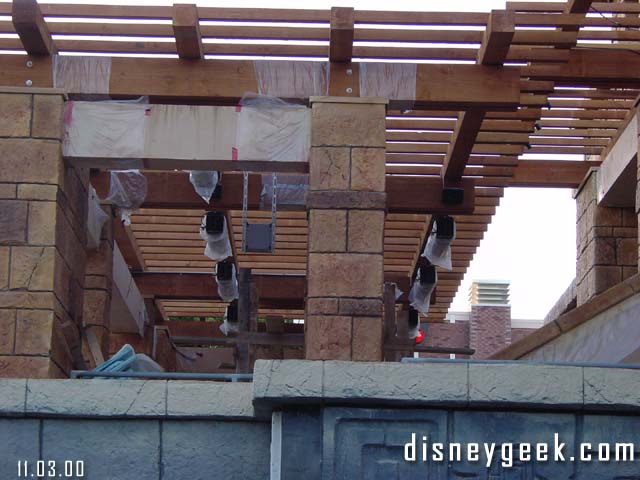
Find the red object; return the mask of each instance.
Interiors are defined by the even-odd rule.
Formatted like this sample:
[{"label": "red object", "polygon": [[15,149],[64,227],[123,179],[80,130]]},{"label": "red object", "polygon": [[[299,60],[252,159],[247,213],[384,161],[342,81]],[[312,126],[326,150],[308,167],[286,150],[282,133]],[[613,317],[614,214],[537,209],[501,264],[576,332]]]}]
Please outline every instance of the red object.
[{"label": "red object", "polygon": [[422,343],[425,337],[425,335],[424,331],[420,329],[418,334],[415,338],[415,343],[418,344]]}]

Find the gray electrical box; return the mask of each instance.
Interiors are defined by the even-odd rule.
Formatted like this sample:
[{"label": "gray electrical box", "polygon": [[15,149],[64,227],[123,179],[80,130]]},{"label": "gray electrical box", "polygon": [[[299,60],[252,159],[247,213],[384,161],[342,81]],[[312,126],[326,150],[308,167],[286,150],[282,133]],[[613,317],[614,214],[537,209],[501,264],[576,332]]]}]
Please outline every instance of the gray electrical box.
[{"label": "gray electrical box", "polygon": [[272,240],[273,236],[272,228],[272,224],[267,224],[247,223],[245,226],[245,252],[266,253],[271,253],[273,250]]}]

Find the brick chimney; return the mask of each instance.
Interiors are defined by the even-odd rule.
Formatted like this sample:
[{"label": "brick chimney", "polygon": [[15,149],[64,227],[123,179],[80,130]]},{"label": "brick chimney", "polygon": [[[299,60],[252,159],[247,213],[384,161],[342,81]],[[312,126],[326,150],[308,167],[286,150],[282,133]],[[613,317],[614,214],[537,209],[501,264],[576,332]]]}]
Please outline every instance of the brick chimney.
[{"label": "brick chimney", "polygon": [[470,290],[471,313],[470,320],[470,348],[477,350],[473,358],[480,359],[487,358],[496,352],[508,346],[511,342],[511,311],[509,303],[509,281],[484,280],[482,281],[474,281]]}]

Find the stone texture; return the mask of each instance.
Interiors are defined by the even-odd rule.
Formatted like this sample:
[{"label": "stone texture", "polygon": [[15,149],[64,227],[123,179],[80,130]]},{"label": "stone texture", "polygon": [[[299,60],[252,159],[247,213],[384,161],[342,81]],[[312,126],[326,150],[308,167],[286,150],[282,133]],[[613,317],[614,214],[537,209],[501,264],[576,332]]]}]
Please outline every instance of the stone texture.
[{"label": "stone texture", "polygon": [[347,316],[318,316],[308,315],[305,320],[305,358],[309,360],[324,360],[328,359],[351,360],[352,318]]},{"label": "stone texture", "polygon": [[348,216],[348,252],[371,253],[382,253],[383,249],[385,212],[381,210],[350,210]]},{"label": "stone texture", "polygon": [[55,202],[39,201],[29,203],[28,239],[28,243],[32,245],[54,245],[56,237],[56,217],[57,207]]},{"label": "stone texture", "polygon": [[351,146],[374,147],[385,147],[385,106],[380,104],[356,104],[334,103],[314,103],[312,107],[312,129],[311,142],[312,146]]},{"label": "stone texture", "polygon": [[349,209],[384,210],[386,207],[386,194],[382,192],[334,191],[327,192],[323,191],[309,191],[307,194],[307,208],[311,209],[315,208],[320,209]]},{"label": "stone texture", "polygon": [[257,360],[254,367],[253,398],[262,401],[267,401],[271,399],[304,398],[308,400],[322,398],[322,392],[323,370],[322,362],[312,361]]},{"label": "stone texture", "polygon": [[26,379],[0,379],[0,416],[23,416],[25,412],[26,390]]},{"label": "stone texture", "polygon": [[309,178],[310,190],[348,190],[350,182],[350,149],[345,147],[312,147],[310,151],[309,168]]},{"label": "stone texture", "polygon": [[50,350],[52,338],[54,316],[53,311],[43,310],[19,310],[17,313],[15,350],[17,354],[44,355],[48,355]]},{"label": "stone texture", "polygon": [[139,480],[158,480],[160,473],[160,429],[158,423],[145,420],[113,420],[106,422],[102,420],[44,419],[42,427],[42,458],[56,461],[63,465],[65,460],[78,459],[85,461],[85,478],[92,480],[106,479],[115,480],[129,480],[133,477]]},{"label": "stone texture", "polygon": [[351,155],[351,189],[356,190],[385,192],[385,174],[386,170],[385,159],[385,148],[353,148]]},{"label": "stone texture", "polygon": [[47,357],[21,356],[0,356],[0,377],[5,378],[50,378],[55,371],[49,358]]},{"label": "stone texture", "polygon": [[62,120],[64,103],[62,95],[35,95],[33,101],[33,111],[32,136],[36,138],[45,138],[62,139]]},{"label": "stone texture", "polygon": [[383,357],[383,338],[382,317],[355,317],[353,320],[352,345],[352,360],[357,361],[382,361]]},{"label": "stone texture", "polygon": [[212,478],[221,479],[264,480],[269,478],[271,430],[269,422],[260,423],[254,422],[194,422],[168,421],[163,423],[162,438],[162,459],[163,473],[162,478],[167,479],[207,480]]},{"label": "stone texture", "polygon": [[367,297],[380,298],[382,294],[383,266],[382,255],[364,254],[332,254],[310,253],[309,258],[309,270],[314,273],[308,277],[308,297]]},{"label": "stone texture", "polygon": [[83,380],[28,380],[27,389],[26,410],[28,414],[41,414],[74,417],[134,417],[138,416],[159,417],[164,417],[166,413],[166,381],[126,379],[87,379]]},{"label": "stone texture", "polygon": [[[59,141],[49,140],[19,139],[0,139],[0,150],[4,153],[0,157],[0,169],[3,173],[2,178],[3,182],[28,183],[37,183],[58,184],[62,177],[63,163],[61,159],[61,147]],[[20,168],[14,167],[20,164]]]},{"label": "stone texture", "polygon": [[360,316],[365,316],[369,317],[376,316],[381,316],[383,308],[382,300],[378,299],[364,299],[340,298],[339,303],[339,309],[337,313],[341,315]]},{"label": "stone texture", "polygon": [[[0,244],[9,244],[13,245],[26,243],[27,238],[27,203],[13,200],[0,200]],[[0,164],[2,157],[0,155]],[[15,169],[12,165],[10,168]]]},{"label": "stone texture", "polygon": [[307,314],[316,315],[316,314],[323,315],[332,315],[338,313],[339,298],[307,298],[306,308]]},{"label": "stone texture", "polygon": [[9,286],[10,257],[10,247],[0,247],[0,290],[6,290]]},{"label": "stone texture", "polygon": [[17,185],[17,196],[19,199],[30,200],[42,200],[55,201],[57,197],[57,187],[54,185],[46,185],[25,183]]},{"label": "stone texture", "polygon": [[392,403],[396,405],[467,405],[467,363],[434,363],[414,364],[388,363],[361,363],[326,361],[324,365],[324,377],[323,390],[325,399],[340,402],[358,402],[364,405],[369,404]]},{"label": "stone texture", "polygon": [[513,404],[534,406],[547,405],[570,407],[579,407],[583,404],[582,383],[582,368],[543,365],[502,364],[469,364],[469,404],[480,406]]},{"label": "stone texture", "polygon": [[617,240],[617,264],[624,266],[638,266],[638,258],[637,254],[638,244],[636,238],[623,238]]},{"label": "stone texture", "polygon": [[[31,419],[0,419],[0,459],[0,478],[5,479],[17,479],[17,466],[19,460],[26,460],[33,466],[36,461],[40,459],[39,452],[39,427],[40,421]],[[35,472],[31,471],[29,473],[34,473],[34,477],[29,478],[35,478]]]},{"label": "stone texture", "polygon": [[248,418],[253,417],[252,392],[252,384],[243,382],[235,383],[169,381],[167,387],[167,416],[171,417],[192,418]]},{"label": "stone texture", "polygon": [[15,310],[0,310],[0,355],[13,353],[14,349],[16,315]]},{"label": "stone texture", "polygon": [[55,247],[13,247],[11,258],[11,270],[10,289],[46,290],[53,290],[54,282]]},{"label": "stone texture", "polygon": [[631,410],[636,412],[640,406],[640,372],[636,369],[610,368],[584,368],[584,400],[585,408],[601,410]]},{"label": "stone texture", "polygon": [[25,94],[16,94],[0,93],[0,116],[3,120],[0,124],[0,137],[28,137],[30,134],[31,110],[31,95]]},{"label": "stone texture", "polygon": [[344,252],[346,248],[347,224],[347,212],[340,210],[322,210],[314,209],[309,212],[309,252]]},{"label": "stone texture", "polygon": [[16,197],[16,191],[17,189],[15,184],[7,183],[0,183],[0,199],[15,199]]}]

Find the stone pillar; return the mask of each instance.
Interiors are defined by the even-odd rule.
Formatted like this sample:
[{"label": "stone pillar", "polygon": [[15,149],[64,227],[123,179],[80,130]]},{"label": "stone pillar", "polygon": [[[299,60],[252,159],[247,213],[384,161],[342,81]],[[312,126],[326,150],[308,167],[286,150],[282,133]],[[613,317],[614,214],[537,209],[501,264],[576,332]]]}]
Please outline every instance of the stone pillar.
[{"label": "stone pillar", "polygon": [[8,89],[0,93],[0,377],[65,377],[72,368],[83,367],[81,334],[84,276],[86,258],[85,241],[88,171],[80,171],[64,165],[61,146],[64,102],[61,91],[49,89]]},{"label": "stone pillar", "polygon": [[386,199],[385,186],[385,126],[386,100],[359,98],[319,97],[312,100],[312,125],[310,163],[310,190],[307,197],[309,231],[307,279],[308,283],[305,329],[305,355],[307,359],[382,361],[383,248]]},{"label": "stone pillar", "polygon": [[637,232],[638,218],[633,208],[605,207],[597,204],[597,171],[591,171],[575,195],[577,206],[577,269],[576,276],[577,306],[584,304],[597,295],[636,273],[638,268]]},{"label": "stone pillar", "polygon": [[111,333],[110,324],[113,278],[113,247],[114,243],[113,222],[120,219],[114,219],[111,207],[103,207],[109,218],[103,227],[99,246],[97,250],[88,252],[85,276],[85,281],[83,319],[85,330],[93,332],[104,359],[108,359],[111,355],[110,346],[110,337]]}]

